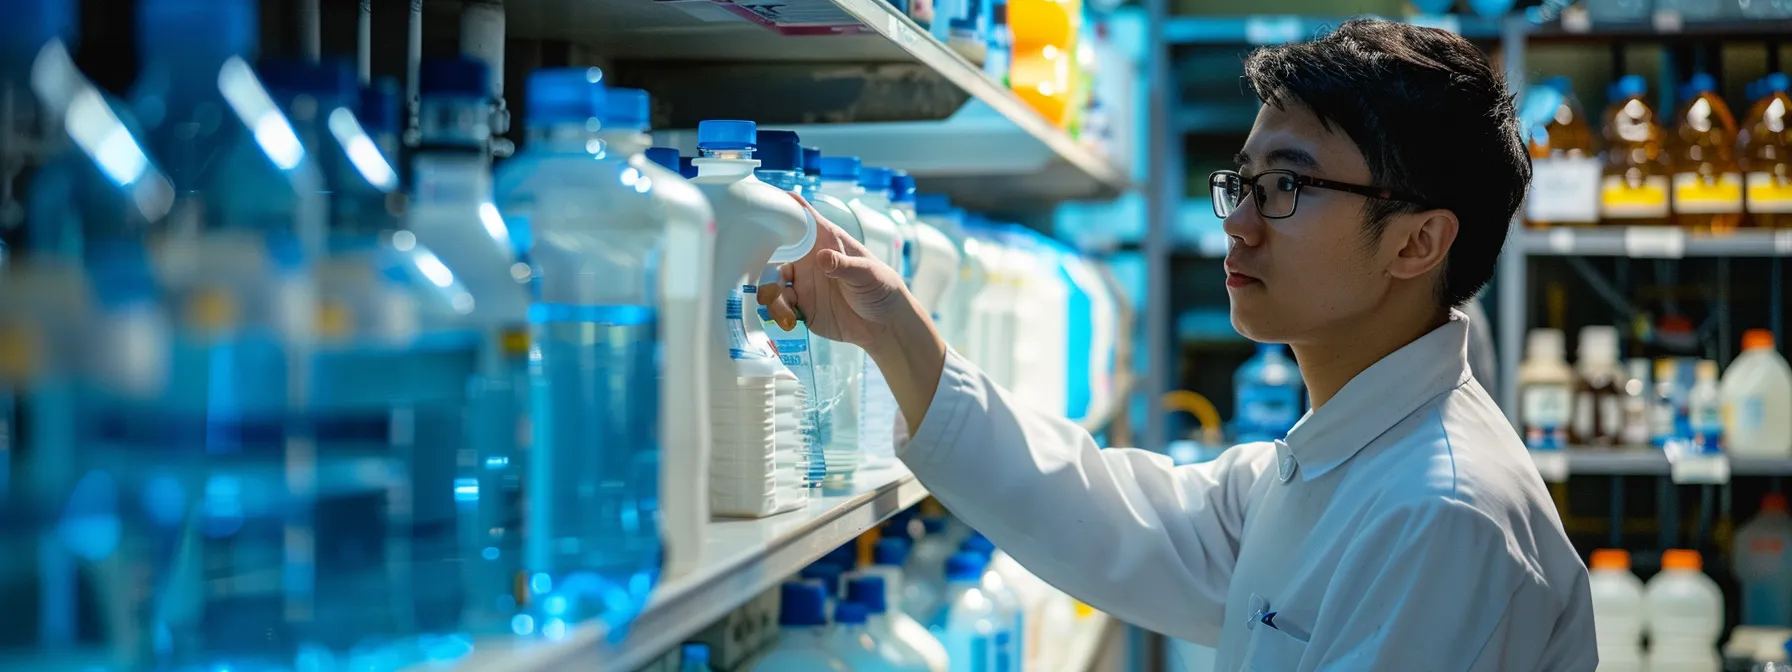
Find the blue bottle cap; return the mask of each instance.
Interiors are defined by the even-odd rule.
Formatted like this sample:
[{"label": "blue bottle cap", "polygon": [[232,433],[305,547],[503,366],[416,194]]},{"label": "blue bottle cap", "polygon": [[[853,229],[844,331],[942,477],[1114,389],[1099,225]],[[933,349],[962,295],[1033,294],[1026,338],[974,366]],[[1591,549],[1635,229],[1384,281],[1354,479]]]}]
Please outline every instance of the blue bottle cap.
[{"label": "blue bottle cap", "polygon": [[666,147],[649,147],[645,152],[646,157],[651,161],[673,172],[680,172],[680,157],[677,149]]},{"label": "blue bottle cap", "polygon": [[822,177],[828,180],[858,180],[861,169],[860,160],[856,157],[845,157],[823,156],[820,160],[819,170]]},{"label": "blue bottle cap", "polygon": [[1763,80],[1763,86],[1765,90],[1763,96],[1767,92],[1785,92],[1792,88],[1792,78],[1789,78],[1787,74],[1782,72],[1769,73]]},{"label": "blue bottle cap", "polygon": [[401,106],[399,89],[396,79],[391,77],[381,77],[373,80],[369,86],[362,90],[359,118],[365,129],[374,134],[395,133],[400,130]]},{"label": "blue bottle cap", "polygon": [[830,596],[839,590],[839,580],[845,570],[838,565],[823,560],[812,564],[804,568],[799,574],[802,579],[818,581]]},{"label": "blue bottle cap", "polygon": [[609,88],[607,94],[602,120],[604,128],[615,128],[645,131],[650,127],[651,102],[648,93],[641,89],[627,88]]},{"label": "blue bottle cap", "polygon": [[871,192],[888,192],[891,187],[891,172],[889,168],[874,166],[861,166],[858,177],[860,186]]},{"label": "blue bottle cap", "polygon": [[872,565],[885,566],[902,566],[906,561],[911,548],[911,543],[908,539],[900,537],[885,537],[877,541],[873,549]]},{"label": "blue bottle cap", "polygon": [[759,130],[756,135],[757,147],[754,157],[761,162],[759,169],[764,170],[789,171],[797,171],[802,169],[802,151],[798,135],[795,131],[781,130]]},{"label": "blue bottle cap", "polygon": [[893,170],[891,179],[892,201],[896,203],[915,203],[916,189],[916,183],[914,179],[908,172],[900,170]]},{"label": "blue bottle cap", "polygon": [[173,53],[199,53],[215,55],[246,55],[253,52],[258,42],[259,16],[257,3],[252,0],[142,0],[138,5],[137,35],[139,52],[153,57]]},{"label": "blue bottle cap", "polygon": [[942,533],[946,527],[946,521],[944,517],[936,516],[922,518],[923,528],[926,534],[932,535]]},{"label": "blue bottle cap", "polygon": [[780,608],[779,625],[787,627],[804,627],[825,626],[827,622],[825,610],[826,596],[820,587],[809,583],[787,582],[780,587]]},{"label": "blue bottle cap", "polygon": [[820,165],[822,156],[820,150],[814,147],[802,147],[802,163],[805,174],[810,175],[820,175],[821,171]]},{"label": "blue bottle cap", "polygon": [[961,544],[960,551],[976,553],[986,558],[992,555],[997,547],[986,537],[979,533],[966,538]]},{"label": "blue bottle cap", "polygon": [[836,623],[850,625],[860,625],[866,623],[868,619],[868,611],[865,605],[852,602],[842,602],[836,605],[834,619]]},{"label": "blue bottle cap", "polygon": [[1688,89],[1695,95],[1702,93],[1711,92],[1715,91],[1717,86],[1715,78],[1708,73],[1701,72],[1693,74],[1688,83]]},{"label": "blue bottle cap", "polygon": [[1572,86],[1568,77],[1564,76],[1554,76],[1544,80],[1541,85],[1554,89],[1564,95],[1569,95],[1572,91]]},{"label": "blue bottle cap", "polygon": [[959,552],[949,557],[945,564],[945,573],[948,581],[958,581],[975,580],[982,576],[986,561],[981,555],[969,552]]},{"label": "blue bottle cap", "polygon": [[703,150],[753,150],[755,146],[757,128],[755,122],[736,120],[705,120],[698,124],[698,149]]},{"label": "blue bottle cap", "polygon": [[917,213],[923,215],[940,215],[949,214],[953,209],[949,197],[943,194],[916,194],[915,200]]},{"label": "blue bottle cap", "polygon": [[345,105],[359,107],[358,92],[354,73],[347,61],[332,58],[316,63],[295,59],[267,59],[258,64],[257,69],[264,86],[277,99],[288,103],[297,95],[308,95],[316,98],[322,104],[334,107]]},{"label": "blue bottle cap", "polygon": [[5,59],[26,62],[34,58],[43,45],[57,38],[72,43],[77,31],[74,0],[19,0],[6,10],[5,20],[0,22],[0,55],[4,55]]},{"label": "blue bottle cap", "polygon": [[527,121],[534,124],[584,123],[593,118],[601,118],[605,99],[602,72],[597,67],[543,69],[532,72],[527,83],[525,103]]},{"label": "blue bottle cap", "polygon": [[1647,81],[1640,75],[1631,74],[1620,78],[1616,84],[1616,95],[1614,99],[1622,99],[1642,96],[1647,93]]},{"label": "blue bottle cap", "polygon": [[852,571],[858,564],[857,544],[849,542],[835,549],[824,556],[821,561],[834,565],[845,571]]},{"label": "blue bottle cap", "polygon": [[681,156],[678,160],[678,167],[677,169],[681,176],[687,179],[695,178],[699,175],[699,171],[693,162],[693,157]]},{"label": "blue bottle cap", "polygon": [[860,576],[850,580],[847,587],[847,601],[861,605],[871,614],[882,614],[887,612],[888,608],[885,579],[880,576]]},{"label": "blue bottle cap", "polygon": [[681,656],[682,664],[689,665],[694,664],[707,665],[710,660],[710,650],[708,644],[698,643],[686,643],[681,648]]},{"label": "blue bottle cap", "polygon": [[428,59],[419,64],[418,83],[420,95],[486,97],[490,90],[490,68],[485,62],[466,58]]}]

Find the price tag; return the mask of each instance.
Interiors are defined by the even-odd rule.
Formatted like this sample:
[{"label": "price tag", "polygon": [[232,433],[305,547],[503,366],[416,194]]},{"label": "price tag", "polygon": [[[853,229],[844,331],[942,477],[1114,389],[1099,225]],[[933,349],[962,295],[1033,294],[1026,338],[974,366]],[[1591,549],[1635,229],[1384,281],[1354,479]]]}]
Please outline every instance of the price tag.
[{"label": "price tag", "polygon": [[1685,235],[1683,230],[1671,227],[1629,227],[1624,230],[1624,246],[1626,255],[1635,258],[1653,258],[1676,259],[1683,257],[1685,248]]},{"label": "price tag", "polygon": [[1245,36],[1248,43],[1255,45],[1281,44],[1300,40],[1302,23],[1299,16],[1253,16],[1246,19]]},{"label": "price tag", "polygon": [[1679,12],[1672,10],[1659,10],[1652,15],[1652,23],[1655,31],[1665,33],[1679,33],[1683,28],[1684,22]]},{"label": "price tag", "polygon": [[1529,193],[1525,203],[1526,217],[1535,222],[1545,222],[1553,224],[1598,222],[1601,192],[1601,161],[1596,158],[1579,158],[1557,157],[1533,161],[1533,177]]},{"label": "price tag", "polygon": [[1576,234],[1572,229],[1562,228],[1555,228],[1548,231],[1547,244],[1550,251],[1560,254],[1567,254],[1575,250]]},{"label": "price tag", "polygon": [[1676,459],[1670,452],[1670,474],[1672,481],[1678,484],[1723,484],[1729,482],[1731,473],[1730,463],[1727,457],[1721,454],[1682,455]]},{"label": "price tag", "polygon": [[1539,473],[1544,481],[1552,483],[1561,483],[1568,481],[1569,471],[1569,464],[1567,452],[1559,450],[1531,450],[1530,454]]},{"label": "price tag", "polygon": [[1792,255],[1792,230],[1775,231],[1773,244],[1775,253],[1783,256]]}]

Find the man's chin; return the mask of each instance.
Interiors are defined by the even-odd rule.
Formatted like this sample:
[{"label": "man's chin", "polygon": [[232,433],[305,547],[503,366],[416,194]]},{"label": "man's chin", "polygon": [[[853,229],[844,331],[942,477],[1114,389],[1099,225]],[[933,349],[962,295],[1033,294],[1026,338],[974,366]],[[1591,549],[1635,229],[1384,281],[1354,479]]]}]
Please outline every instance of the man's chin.
[{"label": "man's chin", "polygon": [[1250,305],[1257,302],[1247,302],[1244,306],[1236,297],[1231,301],[1229,314],[1231,323],[1236,332],[1249,340],[1261,343],[1278,342],[1275,336],[1281,332],[1275,318],[1265,314],[1269,312],[1259,305]]}]

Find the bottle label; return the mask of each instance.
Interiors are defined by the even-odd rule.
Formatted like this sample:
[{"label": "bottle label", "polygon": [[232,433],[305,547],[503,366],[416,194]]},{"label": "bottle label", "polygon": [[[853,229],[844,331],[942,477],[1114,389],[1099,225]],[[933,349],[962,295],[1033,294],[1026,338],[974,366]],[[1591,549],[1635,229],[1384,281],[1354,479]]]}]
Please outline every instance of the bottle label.
[{"label": "bottle label", "polygon": [[799,321],[793,330],[786,331],[770,318],[769,311],[764,306],[757,308],[774,354],[798,379],[805,391],[803,406],[804,421],[800,432],[802,439],[805,462],[803,469],[806,485],[819,486],[826,474],[826,460],[822,449],[831,438],[831,419],[821,412],[819,404],[823,397],[818,386],[818,377],[810,346],[810,335],[806,326]]},{"label": "bottle label", "polygon": [[1597,158],[1561,158],[1536,159],[1533,164],[1533,176],[1525,206],[1526,216],[1530,221],[1559,223],[1595,223],[1599,220],[1601,164]]},{"label": "bottle label", "polygon": [[1687,172],[1674,174],[1674,211],[1681,213],[1701,214],[1720,213],[1741,213],[1743,209],[1743,179],[1739,173],[1723,173],[1711,176]]},{"label": "bottle label", "polygon": [[1647,176],[1633,182],[1617,175],[1608,175],[1603,178],[1600,194],[1600,211],[1602,217],[1619,219],[1632,218],[1653,218],[1664,217],[1669,214],[1669,182],[1666,176]]},{"label": "bottle label", "polygon": [[1566,433],[1572,408],[1571,393],[1568,386],[1560,384],[1530,384],[1524,390],[1521,402],[1527,447],[1533,449],[1550,449],[1566,447]]},{"label": "bottle label", "polygon": [[[725,303],[725,321],[729,334],[729,357],[734,360],[752,359],[761,355],[748,338],[743,319],[744,289],[733,289]],[[757,289],[748,286],[749,289]]]},{"label": "bottle label", "polygon": [[1792,213],[1792,174],[1777,175],[1772,173],[1758,171],[1749,173],[1746,177],[1747,207],[1751,212],[1768,213]]},{"label": "bottle label", "polygon": [[1702,404],[1689,412],[1694,445],[1705,452],[1717,452],[1723,448],[1723,431],[1722,416],[1719,405],[1714,404]]}]

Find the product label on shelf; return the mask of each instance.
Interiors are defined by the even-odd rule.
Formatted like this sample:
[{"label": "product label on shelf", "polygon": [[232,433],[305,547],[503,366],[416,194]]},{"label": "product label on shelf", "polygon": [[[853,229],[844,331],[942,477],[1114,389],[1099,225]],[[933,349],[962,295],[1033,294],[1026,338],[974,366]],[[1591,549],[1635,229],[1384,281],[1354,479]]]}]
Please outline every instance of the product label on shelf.
[{"label": "product label on shelf", "polygon": [[1547,482],[1556,483],[1567,482],[1570,471],[1568,456],[1563,450],[1531,450],[1529,452],[1540,476]]},{"label": "product label on shelf", "polygon": [[1545,383],[1526,385],[1521,394],[1521,415],[1527,447],[1533,449],[1547,449],[1564,448],[1567,442],[1566,433],[1570,420],[1572,404],[1570,388],[1564,384]]},{"label": "product label on shelf", "polygon": [[[658,0],[661,4],[686,5],[695,2],[711,4],[783,35],[791,36],[860,34],[869,30],[851,14],[829,0]],[[892,9],[891,18],[896,16],[896,10]]]},{"label": "product label on shelf", "polygon": [[1684,256],[1685,240],[1685,230],[1672,227],[1650,226],[1635,226],[1624,229],[1624,247],[1626,256],[1637,258],[1659,258],[1676,259]]},{"label": "product label on shelf", "polygon": [[1538,222],[1565,223],[1591,223],[1599,220],[1601,164],[1597,158],[1563,158],[1536,159],[1533,164],[1533,177],[1525,206],[1527,220]]},{"label": "product label on shelf", "polygon": [[1746,175],[1747,209],[1752,212],[1771,213],[1792,213],[1792,175],[1776,175],[1768,172],[1756,171]]},{"label": "product label on shelf", "polygon": [[1698,214],[1721,213],[1739,213],[1743,211],[1743,179],[1739,173],[1724,173],[1717,175],[1702,175],[1695,173],[1676,173],[1674,177],[1674,194],[1673,207],[1676,212]]},{"label": "product label on shelf", "polygon": [[1666,217],[1669,213],[1669,179],[1665,176],[1648,176],[1634,184],[1621,176],[1609,175],[1603,178],[1600,193],[1600,212],[1603,217],[1616,219],[1633,218],[1653,218]]}]

